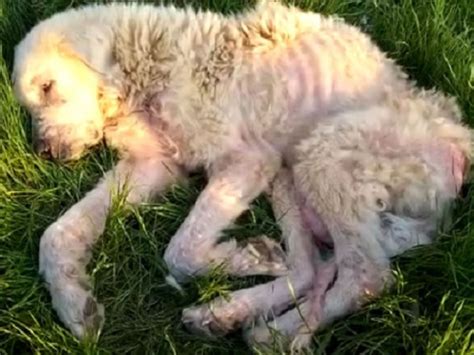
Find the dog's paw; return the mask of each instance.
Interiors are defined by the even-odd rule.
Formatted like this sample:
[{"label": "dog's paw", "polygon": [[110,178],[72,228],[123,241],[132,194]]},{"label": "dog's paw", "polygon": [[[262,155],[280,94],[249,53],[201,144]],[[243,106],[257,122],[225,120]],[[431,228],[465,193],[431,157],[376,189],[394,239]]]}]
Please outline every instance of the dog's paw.
[{"label": "dog's paw", "polygon": [[103,305],[99,304],[90,292],[79,285],[63,285],[52,288],[50,288],[53,306],[64,325],[79,339],[98,339],[103,326],[105,318]]},{"label": "dog's paw", "polygon": [[211,313],[203,307],[196,307],[194,308],[188,308],[183,310],[182,317],[182,322],[186,328],[190,333],[211,338],[227,335],[228,330],[225,324],[221,324],[217,319],[213,317]]},{"label": "dog's paw", "polygon": [[246,343],[252,348],[254,347],[269,346],[274,342],[275,338],[279,333],[272,321],[265,321],[262,317],[258,317],[252,325],[248,327],[243,330],[243,336]]},{"label": "dog's paw", "polygon": [[212,303],[184,309],[182,315],[182,321],[185,326],[191,333],[209,337],[218,337],[223,336],[239,328],[247,319],[247,315],[250,313],[246,304],[242,302],[229,302],[220,298],[211,302]]},{"label": "dog's paw", "polygon": [[47,229],[41,238],[39,258],[39,272],[45,281],[52,299],[52,304],[63,324],[79,339],[98,337],[104,321],[104,309],[102,305],[98,304],[92,294],[91,288],[85,270],[85,265],[90,257],[89,231],[82,225],[63,217]]},{"label": "dog's paw", "polygon": [[248,240],[246,245],[241,249],[240,253],[234,261],[234,268],[239,271],[240,276],[260,275],[279,276],[285,276],[288,272],[288,267],[286,263],[286,256],[280,244],[274,240],[265,236],[259,236]]},{"label": "dog's paw", "polygon": [[259,317],[249,326],[245,328],[243,333],[246,343],[251,347],[272,347],[276,346],[292,353],[299,353],[306,350],[310,347],[313,332],[309,326],[308,321],[309,313],[311,310],[311,304],[305,296],[298,305],[279,315],[272,315],[268,318]]},{"label": "dog's paw", "polygon": [[245,329],[243,333],[244,339],[249,347],[257,349],[278,348],[282,349],[286,352],[293,354],[304,354],[311,349],[312,333],[307,330],[302,328],[296,335],[292,329],[284,329],[285,325],[274,321],[266,322],[260,318],[254,325]]},{"label": "dog's paw", "polygon": [[309,331],[306,327],[300,331],[300,333],[296,335],[291,343],[290,348],[291,353],[294,354],[304,354],[310,351],[311,349],[312,342],[313,336],[313,332]]}]

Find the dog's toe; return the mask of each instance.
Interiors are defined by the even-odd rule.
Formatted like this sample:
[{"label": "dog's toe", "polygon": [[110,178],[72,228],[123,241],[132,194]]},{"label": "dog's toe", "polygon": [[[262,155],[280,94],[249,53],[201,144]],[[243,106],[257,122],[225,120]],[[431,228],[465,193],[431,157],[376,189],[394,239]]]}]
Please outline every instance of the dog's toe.
[{"label": "dog's toe", "polygon": [[243,247],[239,262],[238,270],[241,275],[259,275],[282,276],[288,274],[288,267],[286,263],[286,255],[279,243],[272,239],[265,236],[259,236],[248,240],[246,245]]},{"label": "dog's toe", "polygon": [[273,338],[274,338],[273,334],[274,332],[272,328],[271,324],[267,324],[267,323],[263,318],[259,318],[249,327],[243,330],[243,335],[245,340],[247,344],[251,347],[257,347],[269,345],[273,342]]},{"label": "dog's toe", "polygon": [[245,304],[238,303],[229,303],[223,299],[218,299],[208,304],[184,309],[182,315],[182,321],[188,330],[193,333],[210,337],[216,337],[223,336],[237,329],[247,321],[248,309],[245,308]]},{"label": "dog's toe", "polygon": [[211,314],[210,310],[206,309],[208,307],[200,306],[201,307],[196,307],[184,309],[182,315],[182,321],[187,330],[192,333],[198,335],[212,338],[225,335],[228,332],[224,324],[221,325],[215,317]]},{"label": "dog's toe", "polygon": [[105,318],[104,313],[104,307],[96,301],[90,291],[82,287],[79,284],[73,283],[66,285],[64,284],[59,287],[55,287],[51,288],[53,306],[57,312],[61,320],[71,331],[78,339],[97,339],[103,326]]},{"label": "dog's toe", "polygon": [[82,322],[83,327],[85,332],[85,336],[97,337],[101,331],[104,321],[104,309],[103,305],[99,304],[93,297],[89,296],[86,300],[83,310],[82,315],[83,315]]},{"label": "dog's toe", "polygon": [[299,354],[304,353],[310,349],[312,342],[313,337],[313,333],[308,331],[307,329],[303,329],[298,335],[297,334],[291,343],[290,349],[292,354]]}]

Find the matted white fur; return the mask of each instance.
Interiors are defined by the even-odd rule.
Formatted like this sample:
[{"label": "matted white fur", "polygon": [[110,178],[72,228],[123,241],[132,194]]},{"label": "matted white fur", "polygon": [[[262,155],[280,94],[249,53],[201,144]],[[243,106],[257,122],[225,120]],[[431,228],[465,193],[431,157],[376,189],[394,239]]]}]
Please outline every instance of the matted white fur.
[{"label": "matted white fur", "polygon": [[[63,160],[76,159],[102,139],[120,151],[121,161],[84,197],[45,231],[40,244],[40,270],[51,293],[52,303],[65,325],[78,337],[96,333],[103,326],[104,312],[92,294],[85,270],[91,247],[103,232],[112,194],[127,187],[127,202],[136,205],[150,199],[197,167],[205,168],[210,180],[187,218],[171,240],[164,256],[173,280],[183,283],[221,263],[227,272],[240,276],[260,274],[279,276],[274,282],[234,293],[229,303],[217,299],[213,304],[185,310],[182,318],[190,329],[207,334],[221,334],[280,312],[282,329],[299,347],[308,345],[313,330],[363,305],[366,294],[377,296],[389,278],[389,258],[419,243],[427,243],[441,209],[456,197],[471,156],[471,134],[460,122],[460,113],[454,101],[439,94],[415,89],[403,72],[360,31],[342,21],[263,0],[255,8],[230,16],[173,7],[130,4],[93,5],[60,13],[37,24],[16,48],[13,78],[16,95],[33,117],[36,151]],[[272,182],[281,187],[273,191],[273,202],[278,215],[283,213],[279,200],[299,211],[281,222],[288,250],[286,257],[277,242],[265,237],[250,239],[246,245],[239,245],[233,240],[218,244],[222,230],[232,223]],[[281,314],[292,303],[295,293],[307,310],[309,333],[300,334],[301,323],[294,320],[294,313]],[[307,247],[313,237],[333,239],[336,256],[327,263],[321,262],[317,246]],[[269,341],[260,323],[246,333],[249,341]],[[288,289],[288,277],[295,284]]]}]

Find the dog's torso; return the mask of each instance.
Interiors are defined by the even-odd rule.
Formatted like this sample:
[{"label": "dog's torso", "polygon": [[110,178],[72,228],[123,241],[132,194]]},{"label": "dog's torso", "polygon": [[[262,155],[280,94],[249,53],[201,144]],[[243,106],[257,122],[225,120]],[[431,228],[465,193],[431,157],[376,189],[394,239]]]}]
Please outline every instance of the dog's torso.
[{"label": "dog's torso", "polygon": [[[121,73],[126,73],[128,110],[142,112],[141,128],[149,138],[147,150],[151,151],[154,146],[164,148],[156,140],[174,148],[170,154],[186,167],[209,166],[219,157],[232,151],[245,149],[247,132],[275,148],[275,152],[291,158],[293,145],[303,139],[319,120],[331,113],[364,106],[380,100],[390,92],[406,90],[407,84],[401,71],[360,31],[340,21],[275,5],[267,6],[237,17],[226,17],[210,13],[198,14],[186,24],[180,24],[178,34],[171,29],[165,30],[140,29],[131,16],[123,18],[118,22],[122,29],[117,36],[114,55]],[[135,144],[133,148],[122,142],[116,143],[121,149],[144,155],[132,139],[124,139]],[[170,12],[167,21],[180,23],[182,12]]]}]

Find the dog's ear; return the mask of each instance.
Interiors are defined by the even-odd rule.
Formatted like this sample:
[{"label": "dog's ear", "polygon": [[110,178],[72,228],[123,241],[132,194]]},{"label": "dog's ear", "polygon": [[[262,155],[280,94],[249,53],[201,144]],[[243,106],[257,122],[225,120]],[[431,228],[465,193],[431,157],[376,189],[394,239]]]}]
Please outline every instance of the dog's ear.
[{"label": "dog's ear", "polygon": [[81,62],[98,75],[99,75],[99,101],[105,117],[108,117],[119,111],[122,101],[122,74],[114,57],[113,50],[113,42],[114,40],[112,32],[96,26],[93,26],[84,32],[71,35],[61,43],[60,50],[62,54]]},{"label": "dog's ear", "polygon": [[102,75],[107,76],[111,75],[113,71],[115,63],[113,53],[113,36],[111,32],[97,26],[92,26],[92,28],[86,28],[83,32],[71,34],[62,40],[59,47],[61,53],[82,62],[92,70]]}]

